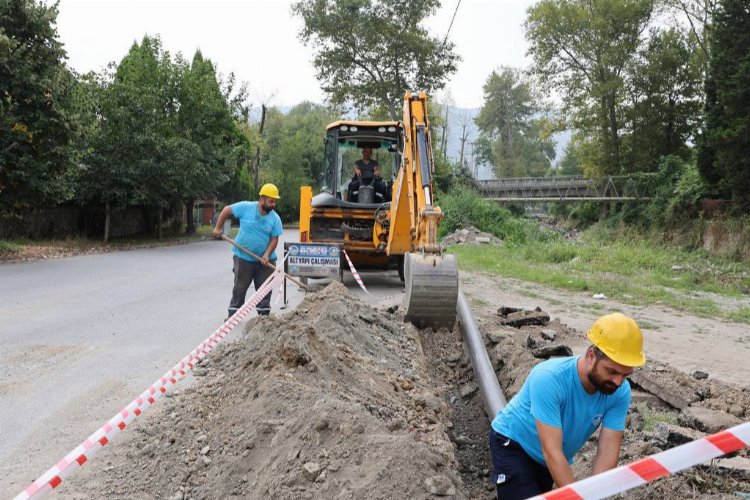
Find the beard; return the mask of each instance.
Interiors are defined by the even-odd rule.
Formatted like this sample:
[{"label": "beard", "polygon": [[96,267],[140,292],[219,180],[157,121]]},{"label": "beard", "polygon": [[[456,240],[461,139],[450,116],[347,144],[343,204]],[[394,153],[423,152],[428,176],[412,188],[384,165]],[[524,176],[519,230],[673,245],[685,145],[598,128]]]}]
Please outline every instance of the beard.
[{"label": "beard", "polygon": [[261,202],[259,202],[259,206],[264,214],[267,214],[274,210],[274,208],[266,204],[268,203],[264,201]]},{"label": "beard", "polygon": [[601,393],[607,395],[611,395],[620,387],[615,384],[609,381],[604,380],[596,375],[596,369],[598,362],[598,360],[591,371],[587,376],[590,383]]}]

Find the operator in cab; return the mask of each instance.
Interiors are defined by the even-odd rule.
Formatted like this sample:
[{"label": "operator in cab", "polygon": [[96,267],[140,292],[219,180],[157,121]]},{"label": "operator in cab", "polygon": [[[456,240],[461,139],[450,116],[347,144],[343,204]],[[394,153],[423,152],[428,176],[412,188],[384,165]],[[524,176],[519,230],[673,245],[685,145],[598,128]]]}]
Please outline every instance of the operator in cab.
[{"label": "operator in cab", "polygon": [[383,203],[385,200],[387,188],[381,177],[381,172],[379,163],[372,156],[373,151],[371,147],[366,146],[362,148],[362,158],[356,161],[354,167],[354,176],[348,187],[348,200],[355,202],[362,202],[359,198],[359,191],[361,186],[372,186],[374,189],[374,196],[373,203]]}]

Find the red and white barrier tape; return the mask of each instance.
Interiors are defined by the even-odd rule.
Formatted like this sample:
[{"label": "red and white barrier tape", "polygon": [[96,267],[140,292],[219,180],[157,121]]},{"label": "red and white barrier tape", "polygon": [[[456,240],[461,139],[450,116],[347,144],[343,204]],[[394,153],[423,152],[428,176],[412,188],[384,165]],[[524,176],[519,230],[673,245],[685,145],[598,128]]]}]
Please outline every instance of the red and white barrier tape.
[{"label": "red and white barrier tape", "polygon": [[366,288],[360,276],[353,265],[351,260],[346,251],[342,249],[342,251],[348,263],[351,272],[356,281],[365,293],[369,294],[369,292]]},{"label": "red and white barrier tape", "polygon": [[117,434],[145,410],[151,406],[172,386],[182,378],[210,351],[239,324],[274,286],[283,280],[282,268],[278,267],[263,284],[235,314],[226,321],[204,341],[140,395],[58,462],[14,498],[14,500],[23,500],[42,497],[60,485],[63,479],[89,460]]},{"label": "red and white barrier tape", "polygon": [[564,487],[533,497],[534,500],[560,500],[599,499],[620,493],[709,460],[741,449],[750,445],[750,421],[701,439],[665,451],[593,476]]}]

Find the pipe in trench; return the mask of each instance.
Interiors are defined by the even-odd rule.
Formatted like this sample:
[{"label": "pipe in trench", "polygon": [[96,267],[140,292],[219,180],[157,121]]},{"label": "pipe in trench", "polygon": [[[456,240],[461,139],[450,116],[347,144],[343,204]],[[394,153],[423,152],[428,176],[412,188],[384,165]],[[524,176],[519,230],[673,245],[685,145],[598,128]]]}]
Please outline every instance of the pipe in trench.
[{"label": "pipe in trench", "polygon": [[458,317],[462,328],[464,341],[468,348],[471,362],[478,384],[481,397],[490,422],[507,403],[486,350],[479,328],[463,292],[459,289],[457,304]]}]

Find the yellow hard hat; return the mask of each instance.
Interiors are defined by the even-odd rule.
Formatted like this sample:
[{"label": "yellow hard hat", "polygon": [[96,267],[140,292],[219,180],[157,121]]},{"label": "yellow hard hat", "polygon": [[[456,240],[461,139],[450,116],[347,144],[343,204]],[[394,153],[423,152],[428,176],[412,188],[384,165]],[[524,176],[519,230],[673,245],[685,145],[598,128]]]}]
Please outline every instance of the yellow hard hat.
[{"label": "yellow hard hat", "polygon": [[587,335],[594,345],[600,349],[611,360],[624,366],[635,367],[644,365],[646,360],[643,350],[643,337],[640,329],[633,319],[620,313],[612,313],[601,317],[595,321]]},{"label": "yellow hard hat", "polygon": [[278,188],[274,184],[266,183],[260,188],[259,195],[264,196],[271,197],[269,198],[279,199],[280,197]]}]

